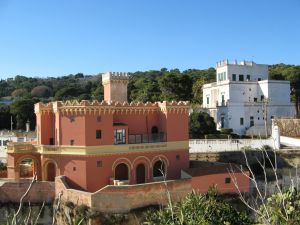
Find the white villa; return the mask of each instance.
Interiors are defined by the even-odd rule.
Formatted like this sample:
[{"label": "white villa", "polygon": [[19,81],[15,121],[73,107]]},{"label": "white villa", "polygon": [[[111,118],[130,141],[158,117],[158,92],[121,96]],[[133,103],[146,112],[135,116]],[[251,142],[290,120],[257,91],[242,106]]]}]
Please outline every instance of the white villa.
[{"label": "white villa", "polygon": [[259,135],[266,135],[266,130],[270,131],[272,117],[295,117],[295,106],[290,100],[290,81],[268,80],[268,65],[261,64],[257,64],[251,61],[236,62],[231,63],[227,60],[216,63],[216,78],[217,82],[203,85],[203,107],[206,108],[215,121],[218,129],[225,128],[232,128],[234,132],[238,134]]}]

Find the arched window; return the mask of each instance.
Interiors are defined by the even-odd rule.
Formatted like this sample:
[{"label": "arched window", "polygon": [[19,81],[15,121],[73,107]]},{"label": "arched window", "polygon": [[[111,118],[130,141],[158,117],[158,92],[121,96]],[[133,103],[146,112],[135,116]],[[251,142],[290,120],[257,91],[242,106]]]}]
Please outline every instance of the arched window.
[{"label": "arched window", "polygon": [[166,172],[165,163],[163,161],[159,160],[157,161],[156,161],[153,167],[153,177],[159,177],[166,176]]},{"label": "arched window", "polygon": [[129,180],[129,171],[128,167],[125,163],[122,163],[118,164],[115,168],[115,180]]}]

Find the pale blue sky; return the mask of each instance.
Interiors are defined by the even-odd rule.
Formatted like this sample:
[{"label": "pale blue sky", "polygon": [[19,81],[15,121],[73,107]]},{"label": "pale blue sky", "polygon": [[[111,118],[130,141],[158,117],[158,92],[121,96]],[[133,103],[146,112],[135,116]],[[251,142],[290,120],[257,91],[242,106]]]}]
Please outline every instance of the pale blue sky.
[{"label": "pale blue sky", "polygon": [[253,0],[249,1],[235,0],[117,0],[104,1],[100,0],[0,0],[0,78],[12,77],[18,74],[29,76],[58,76],[81,72],[85,74],[94,74],[107,71],[126,71],[130,72],[141,70],[159,69],[163,67],[184,69],[193,68],[201,69],[215,66],[216,62],[222,59],[254,60],[258,63],[274,64],[278,63],[299,64],[300,56],[300,0]]}]

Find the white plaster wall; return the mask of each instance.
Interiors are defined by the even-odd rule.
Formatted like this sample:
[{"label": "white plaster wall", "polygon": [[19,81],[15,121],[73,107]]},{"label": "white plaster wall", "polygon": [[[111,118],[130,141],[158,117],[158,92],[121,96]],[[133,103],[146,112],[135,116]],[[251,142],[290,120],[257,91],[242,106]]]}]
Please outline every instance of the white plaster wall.
[{"label": "white plaster wall", "polygon": [[265,145],[270,145],[268,146],[274,147],[274,143],[273,139],[190,139],[189,144],[189,152],[191,153],[212,152],[235,151],[240,151],[242,147],[260,148],[264,146]]},{"label": "white plaster wall", "polygon": [[244,76],[244,81],[246,81],[246,75],[250,74],[250,81],[257,81],[259,77],[262,80],[268,79],[268,65],[261,64],[257,64],[253,63],[252,66],[237,65],[233,64],[229,64],[225,67],[228,67],[228,76],[232,81],[232,74],[236,74],[237,82],[238,80],[239,74],[243,74]]}]

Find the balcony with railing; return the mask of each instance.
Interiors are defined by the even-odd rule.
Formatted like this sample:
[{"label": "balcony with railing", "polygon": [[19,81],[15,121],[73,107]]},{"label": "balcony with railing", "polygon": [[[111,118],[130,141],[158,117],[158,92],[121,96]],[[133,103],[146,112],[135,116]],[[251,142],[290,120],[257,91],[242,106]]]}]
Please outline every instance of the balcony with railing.
[{"label": "balcony with railing", "polygon": [[135,144],[148,143],[152,143],[165,142],[167,141],[166,134],[162,132],[161,133],[153,134],[130,134],[128,135],[129,141],[128,139],[128,144]]}]

